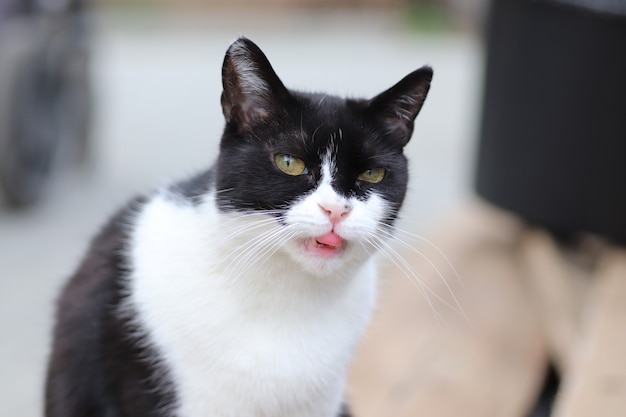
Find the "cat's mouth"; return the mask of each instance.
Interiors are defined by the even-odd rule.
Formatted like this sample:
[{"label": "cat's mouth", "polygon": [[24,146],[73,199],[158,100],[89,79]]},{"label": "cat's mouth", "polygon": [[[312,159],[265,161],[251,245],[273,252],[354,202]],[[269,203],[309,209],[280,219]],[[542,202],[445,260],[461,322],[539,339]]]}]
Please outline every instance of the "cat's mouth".
[{"label": "cat's mouth", "polygon": [[324,235],[307,239],[304,243],[304,247],[307,252],[315,256],[326,257],[333,257],[342,253],[345,247],[346,241],[334,232],[331,232]]}]

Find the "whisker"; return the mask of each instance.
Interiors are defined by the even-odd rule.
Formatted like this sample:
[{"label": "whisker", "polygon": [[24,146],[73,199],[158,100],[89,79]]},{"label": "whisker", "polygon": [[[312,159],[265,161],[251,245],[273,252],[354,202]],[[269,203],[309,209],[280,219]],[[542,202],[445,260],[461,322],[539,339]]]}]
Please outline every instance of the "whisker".
[{"label": "whisker", "polygon": [[278,241],[273,244],[273,249],[267,253],[265,254],[260,254],[264,256],[263,262],[265,262],[273,256],[280,248],[284,243],[298,236],[299,232],[295,231],[290,231],[286,229],[285,228],[285,232],[290,232],[288,233],[289,234],[285,233],[285,236],[282,237],[282,240],[276,240]]},{"label": "whisker", "polygon": [[263,232],[249,240],[248,240],[243,244],[233,250],[232,254],[235,254],[226,270],[227,273],[232,273],[233,270],[241,269],[242,265],[247,265],[251,259],[255,254],[257,248],[261,245],[268,241],[281,232],[281,228],[274,228],[267,231]]},{"label": "whisker", "polygon": [[264,232],[251,239],[236,249],[239,253],[232,259],[227,270],[230,274],[234,271],[238,271],[237,277],[242,275],[257,261],[265,262],[270,257],[287,241],[298,234],[289,226],[280,226]]},{"label": "whisker", "polygon": [[403,260],[402,258],[398,259],[387,251],[390,247],[387,244],[384,248],[381,244],[385,242],[379,239],[375,241],[367,238],[367,242],[375,248],[381,253],[400,270],[404,274],[420,293],[423,296],[431,310],[435,319],[440,326],[443,318],[437,310],[431,300],[429,293],[434,294],[424,283],[420,277],[409,267],[400,263],[399,260]]},{"label": "whisker", "polygon": [[264,220],[256,221],[253,223],[249,223],[241,225],[234,229],[229,231],[227,235],[221,237],[220,243],[226,243],[247,232],[275,223],[275,219],[262,219]]},{"label": "whisker", "polygon": [[[469,319],[457,297],[441,271],[427,256],[412,245],[399,238],[387,230],[381,229],[380,232],[414,252],[428,263],[433,269],[448,291],[457,307],[452,309],[462,315],[467,323],[471,324]],[[439,250],[439,253],[442,254],[455,273],[459,280],[458,274],[446,256]],[[400,228],[395,230],[401,230]]]},{"label": "whisker", "polygon": [[[237,279],[244,274],[257,262],[265,263],[272,257],[274,253],[282,247],[282,245],[293,237],[297,235],[297,232],[288,230],[286,227],[277,231],[274,235],[266,237],[260,244],[253,246],[251,250],[247,252],[243,261],[238,267],[239,272],[234,279]],[[265,243],[270,240],[272,240],[271,244],[267,245]]]},{"label": "whisker", "polygon": [[457,270],[446,254],[435,244],[431,241],[424,237],[407,231],[393,226],[387,226],[394,229],[393,230],[403,234],[410,238],[419,240],[427,244],[433,248],[444,260],[453,272],[457,280],[461,286],[464,286],[464,283],[459,274]]},{"label": "whisker", "polygon": [[282,229],[276,229],[262,237],[262,239],[256,239],[251,246],[249,246],[246,253],[235,266],[240,271],[240,275],[247,271],[256,261],[266,262],[264,261],[268,258],[263,255],[271,250],[277,243],[281,241],[281,235],[286,232]]},{"label": "whisker", "polygon": [[261,211],[239,212],[235,215],[234,214],[229,216],[230,218],[225,222],[221,224],[225,225],[243,219],[248,218],[252,218],[257,216],[262,217],[272,216],[268,218],[276,221],[276,214],[280,218],[282,213],[278,210],[265,210]]},{"label": "whisker", "polygon": [[[452,304],[440,296],[437,292],[432,290],[421,278],[417,273],[411,266],[409,262],[401,255],[390,245],[386,242],[381,240],[381,244],[385,245],[386,248],[392,256],[393,256],[401,263],[404,268],[412,277],[421,282],[426,291],[434,297],[434,299],[441,303],[445,306],[456,313],[466,317],[464,312],[458,301],[456,302],[457,306],[456,307]],[[453,294],[454,301],[456,301],[456,299]],[[448,284],[444,280],[444,284]]]},{"label": "whisker", "polygon": [[[244,224],[237,227],[232,230],[226,236],[222,236],[217,245],[221,246],[230,245],[230,242],[252,231],[276,223],[271,219],[262,219],[262,220]],[[271,229],[257,234],[250,238],[245,240],[241,245],[232,249],[215,267],[221,267],[225,262],[230,260],[232,263],[238,256],[242,256],[240,252],[246,249],[249,245],[253,244],[256,239],[262,238],[263,235],[270,232],[275,229]]]}]

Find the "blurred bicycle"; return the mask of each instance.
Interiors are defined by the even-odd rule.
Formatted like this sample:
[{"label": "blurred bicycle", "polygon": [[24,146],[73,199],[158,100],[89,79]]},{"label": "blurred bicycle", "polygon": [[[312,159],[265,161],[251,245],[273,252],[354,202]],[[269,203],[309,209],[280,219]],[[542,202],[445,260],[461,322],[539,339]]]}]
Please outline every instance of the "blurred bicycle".
[{"label": "blurred bicycle", "polygon": [[38,201],[46,187],[60,148],[71,150],[74,158],[79,161],[85,160],[89,139],[92,101],[89,71],[89,32],[86,1],[77,0],[0,0],[0,193],[9,207],[20,208],[32,205]]}]

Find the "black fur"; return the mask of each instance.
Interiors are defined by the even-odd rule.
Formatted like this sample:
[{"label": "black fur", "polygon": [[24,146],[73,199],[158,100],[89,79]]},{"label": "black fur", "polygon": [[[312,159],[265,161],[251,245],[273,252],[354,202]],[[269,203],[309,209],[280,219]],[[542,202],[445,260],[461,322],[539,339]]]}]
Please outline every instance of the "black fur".
[{"label": "black fur", "polygon": [[93,241],[88,254],[76,273],[68,283],[58,303],[57,323],[54,332],[54,343],[50,358],[46,384],[45,417],[111,417],[134,416],[160,416],[161,411],[175,405],[175,396],[165,369],[160,368],[157,355],[149,348],[126,314],[121,314],[119,308],[124,299],[124,278],[129,272],[125,255],[127,240],[126,227],[142,203],[142,199],[137,199],[115,216]]},{"label": "black fur", "polygon": [[[279,79],[265,56],[253,42],[241,38],[227,53],[223,66],[224,88],[222,104],[227,123],[222,140],[216,174],[216,183],[220,205],[225,210],[285,210],[291,202],[312,190],[320,180],[320,167],[324,156],[319,152],[330,148],[338,170],[333,185],[336,191],[345,195],[366,198],[368,193],[374,190],[394,205],[393,215],[386,221],[392,222],[404,199],[408,178],[407,161],[402,152],[411,137],[414,120],[421,108],[429,89],[432,73],[430,67],[423,67],[410,74],[394,86],[371,100],[354,100],[318,94],[309,94],[287,90]],[[286,176],[275,166],[274,157],[277,153],[290,154],[303,160],[311,172],[295,178]],[[371,184],[356,180],[359,174],[371,168],[382,168],[387,171],[384,180],[378,184]],[[242,78],[254,78],[257,82],[256,88],[250,88]],[[237,72],[238,67],[248,68],[246,73]]]},{"label": "black fur", "polygon": [[[370,100],[344,99],[332,96],[295,92],[286,89],[259,48],[247,39],[240,39],[231,46],[224,61],[222,106],[226,123],[220,146],[220,154],[214,167],[169,188],[170,195],[177,201],[198,204],[209,191],[216,190],[219,210],[274,210],[279,213],[287,208],[293,200],[313,190],[320,180],[322,159],[329,151],[337,168],[332,185],[338,193],[364,199],[374,190],[399,210],[404,198],[408,179],[407,161],[402,152],[412,134],[413,122],[423,103],[429,88],[433,70],[424,67],[410,74],[392,88]],[[46,385],[46,417],[148,417],[169,416],[176,405],[175,387],[155,351],[150,348],[149,340],[133,322],[133,311],[125,307],[125,279],[130,273],[131,260],[127,259],[128,233],[132,218],[146,199],[137,199],[114,217],[93,241],[87,256],[65,288],[59,301]],[[310,170],[307,175],[287,176],[275,166],[274,156],[278,153],[291,155],[302,159]],[[387,172],[381,183],[373,184],[356,179],[362,171],[381,167]],[[397,212],[393,210],[386,221],[393,222]],[[339,417],[350,417],[345,407]]]},{"label": "black fur", "polygon": [[171,189],[175,196],[184,200],[189,201],[193,204],[199,204],[201,201],[203,196],[213,188],[214,184],[214,170],[209,169],[188,179],[179,182],[173,185]]}]

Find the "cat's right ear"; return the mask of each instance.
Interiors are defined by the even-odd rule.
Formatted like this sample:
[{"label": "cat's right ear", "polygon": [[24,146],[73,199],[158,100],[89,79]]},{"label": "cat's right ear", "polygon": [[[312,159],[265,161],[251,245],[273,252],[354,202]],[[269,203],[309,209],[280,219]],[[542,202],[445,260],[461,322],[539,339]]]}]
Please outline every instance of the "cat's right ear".
[{"label": "cat's right ear", "polygon": [[274,71],[267,58],[257,45],[248,39],[243,37],[238,39],[229,47],[224,60],[222,71],[223,92],[221,98],[222,110],[227,122],[234,122],[241,134],[248,131],[257,123],[261,123],[272,117],[277,116],[283,102],[288,99],[289,93]]},{"label": "cat's right ear", "polygon": [[371,117],[379,122],[392,140],[401,146],[405,146],[410,139],[413,131],[414,121],[421,109],[429,91],[434,70],[428,66],[423,66],[405,77],[397,84],[370,100],[368,107]]}]

